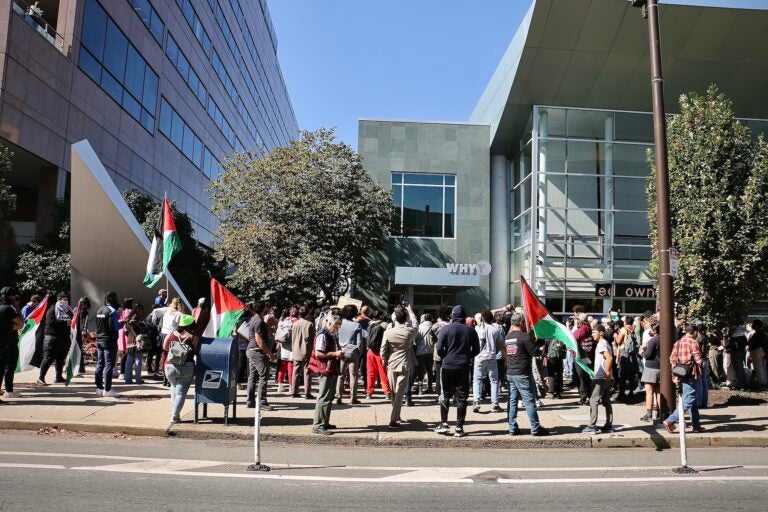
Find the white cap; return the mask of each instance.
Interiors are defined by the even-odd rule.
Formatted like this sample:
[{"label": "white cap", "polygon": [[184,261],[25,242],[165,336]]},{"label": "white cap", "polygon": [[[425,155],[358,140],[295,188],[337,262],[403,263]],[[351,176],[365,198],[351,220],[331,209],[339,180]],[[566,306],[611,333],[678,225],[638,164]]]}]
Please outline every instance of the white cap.
[{"label": "white cap", "polygon": [[202,304],[204,303],[206,299],[203,297],[202,297],[198,299],[198,304]]}]

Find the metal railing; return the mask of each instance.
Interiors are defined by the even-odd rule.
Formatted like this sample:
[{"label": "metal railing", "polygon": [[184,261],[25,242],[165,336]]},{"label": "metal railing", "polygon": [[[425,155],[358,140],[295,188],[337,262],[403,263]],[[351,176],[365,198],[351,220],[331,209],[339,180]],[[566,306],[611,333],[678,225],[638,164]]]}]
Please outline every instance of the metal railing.
[{"label": "metal railing", "polygon": [[62,53],[66,55],[64,47],[64,37],[60,34],[39,14],[35,12],[35,8],[30,4],[23,0],[13,0],[12,8],[13,12],[23,19],[26,23],[48,41]]}]

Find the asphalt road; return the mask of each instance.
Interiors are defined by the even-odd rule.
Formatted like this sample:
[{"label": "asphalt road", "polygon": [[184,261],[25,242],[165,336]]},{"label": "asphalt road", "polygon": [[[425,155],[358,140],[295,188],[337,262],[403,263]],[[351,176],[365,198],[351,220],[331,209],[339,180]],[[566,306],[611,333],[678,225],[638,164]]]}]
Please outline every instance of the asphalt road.
[{"label": "asphalt road", "polygon": [[40,436],[34,433],[0,432],[0,510],[114,511],[305,510],[442,510],[655,510],[673,508],[679,510],[765,510],[765,488],[768,483],[768,449],[702,449],[689,451],[689,464],[700,471],[695,475],[679,476],[670,470],[679,463],[679,452],[641,449],[483,450],[311,447],[296,445],[264,445],[262,461],[273,469],[264,473],[248,473],[244,467],[253,460],[253,447],[241,442],[69,435]]}]

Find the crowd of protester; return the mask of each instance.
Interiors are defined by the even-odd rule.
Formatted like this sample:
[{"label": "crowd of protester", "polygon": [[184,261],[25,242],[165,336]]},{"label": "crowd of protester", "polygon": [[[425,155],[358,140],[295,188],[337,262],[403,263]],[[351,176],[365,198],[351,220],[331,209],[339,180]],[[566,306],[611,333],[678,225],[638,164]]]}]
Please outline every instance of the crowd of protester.
[{"label": "crowd of protester", "polygon": [[[401,406],[414,407],[413,396],[433,396],[440,408],[440,423],[433,429],[440,434],[450,434],[450,404],[456,408],[453,436],[463,437],[468,406],[477,414],[488,403],[491,413],[506,413],[510,435],[520,435],[517,412],[521,406],[529,418],[531,436],[544,436],[550,432],[539,421],[542,398],[562,399],[566,384],[578,392],[579,403],[590,408],[590,420],[583,432],[591,434],[613,431],[612,399],[634,404],[636,394],[644,394],[645,412],[640,421],[661,422],[672,432],[679,418],[676,411],[666,419],[659,418],[659,387],[662,364],[671,365],[695,432],[702,432],[698,410],[707,407],[709,388],[766,389],[766,335],[761,320],[733,326],[725,333],[708,332],[702,322],[677,323],[676,341],[669,361],[661,361],[659,320],[654,313],[629,317],[613,311],[602,317],[589,316],[580,305],[565,322],[577,342],[578,355],[559,339],[536,339],[526,323],[522,308],[510,305],[469,315],[463,306],[442,306],[419,317],[409,305],[397,304],[391,312],[348,304],[339,308],[310,300],[280,309],[267,302],[250,302],[233,331],[239,350],[238,383],[246,392],[246,406],[270,410],[269,392],[316,401],[312,432],[329,436],[336,427],[331,422],[333,403],[356,405],[383,395],[391,404],[389,429],[402,429]],[[202,297],[190,313],[179,298],[169,299],[165,290],[161,290],[149,311],[128,296],[120,304],[117,293],[111,291],[91,319],[91,303],[84,297],[72,309],[67,292],[59,293],[45,315],[38,385],[44,387],[50,366],[55,366],[55,383],[64,383],[63,369],[73,330],[84,354],[77,364],[79,376],[84,376],[87,357],[95,349],[94,380],[97,396],[118,397],[111,383],[120,376],[125,384],[142,385],[145,378],[163,379],[172,397],[171,423],[180,422],[180,413],[194,377],[197,344],[210,318],[210,307]],[[18,359],[18,332],[41,299],[35,295],[22,307],[18,290],[6,286],[0,307],[0,366],[5,388],[4,400],[20,397],[13,389],[13,377]],[[604,422],[598,427],[599,407],[604,408]],[[272,374],[278,386],[267,386]]]}]

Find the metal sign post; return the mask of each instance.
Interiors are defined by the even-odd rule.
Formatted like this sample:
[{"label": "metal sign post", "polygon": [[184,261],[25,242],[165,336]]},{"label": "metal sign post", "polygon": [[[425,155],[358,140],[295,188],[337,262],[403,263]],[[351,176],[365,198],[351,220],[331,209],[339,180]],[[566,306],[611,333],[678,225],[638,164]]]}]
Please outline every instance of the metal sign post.
[{"label": "metal sign post", "polygon": [[260,379],[258,384],[256,402],[254,424],[254,456],[255,460],[254,464],[250,464],[246,469],[246,471],[251,471],[268,472],[272,469],[267,465],[261,464],[260,457],[260,428],[262,387],[264,382]]},{"label": "metal sign post", "polygon": [[677,403],[679,419],[679,435],[680,445],[681,467],[673,468],[672,472],[678,474],[692,474],[697,473],[697,471],[687,466],[687,454],[685,430],[686,426],[685,417],[685,413],[682,394],[682,382],[678,382],[677,387]]}]

